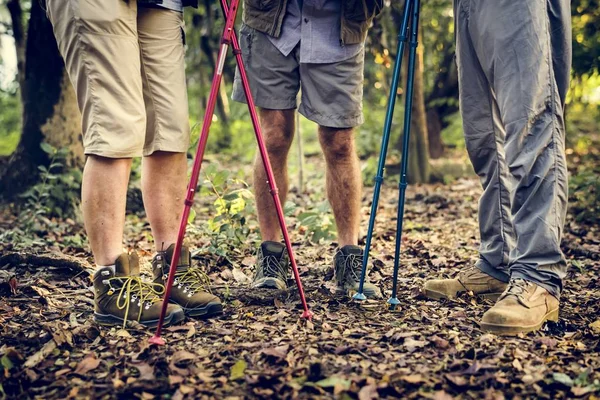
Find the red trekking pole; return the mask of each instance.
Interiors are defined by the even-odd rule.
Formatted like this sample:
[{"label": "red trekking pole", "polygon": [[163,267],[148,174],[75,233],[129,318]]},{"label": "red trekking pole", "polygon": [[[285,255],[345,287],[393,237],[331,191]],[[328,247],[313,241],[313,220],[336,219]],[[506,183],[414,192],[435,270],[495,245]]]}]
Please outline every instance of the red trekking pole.
[{"label": "red trekking pole", "polygon": [[260,126],[243,61],[238,41],[234,29],[234,24],[238,9],[239,0],[231,0],[231,4],[228,8],[227,0],[220,0],[226,18],[226,22],[222,37],[221,44],[206,111],[189,184],[179,228],[177,240],[172,258],[160,317],[155,335],[148,340],[151,344],[165,345],[164,340],[160,337],[177,266],[186,229],[189,214],[192,206],[199,177],[213,114],[222,77],[225,60],[229,46],[232,45],[238,66],[259,149],[268,180],[269,187],[272,194],[280,225],[303,307],[303,318],[311,319],[313,314],[308,307],[296,262],[289,237],[282,207]]}]

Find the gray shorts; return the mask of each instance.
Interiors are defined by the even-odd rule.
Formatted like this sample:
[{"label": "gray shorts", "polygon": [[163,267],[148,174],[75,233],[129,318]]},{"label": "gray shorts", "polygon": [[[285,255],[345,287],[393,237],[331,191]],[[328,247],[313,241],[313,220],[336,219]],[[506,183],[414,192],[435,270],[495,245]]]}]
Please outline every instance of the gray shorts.
[{"label": "gray shorts", "polygon": [[[261,108],[278,110],[293,109],[297,107],[297,94],[301,88],[301,100],[298,111],[310,120],[324,127],[341,128],[351,128],[362,124],[364,120],[362,110],[364,57],[364,50],[355,56],[341,62],[325,64],[308,64],[299,62],[299,45],[286,57],[273,45],[266,35],[243,24],[240,30],[240,45],[251,89],[256,105]],[[232,99],[239,102],[247,102],[238,70],[236,71]]]}]

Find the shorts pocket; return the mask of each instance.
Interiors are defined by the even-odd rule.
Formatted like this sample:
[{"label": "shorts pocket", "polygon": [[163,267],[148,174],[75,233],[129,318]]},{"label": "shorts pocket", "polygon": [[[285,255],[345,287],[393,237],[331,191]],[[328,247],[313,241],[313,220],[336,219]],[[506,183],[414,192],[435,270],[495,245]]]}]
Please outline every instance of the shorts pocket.
[{"label": "shorts pocket", "polygon": [[96,22],[112,22],[117,21],[120,17],[122,4],[120,4],[124,0],[74,0],[78,2],[79,8],[79,18],[85,21]]}]

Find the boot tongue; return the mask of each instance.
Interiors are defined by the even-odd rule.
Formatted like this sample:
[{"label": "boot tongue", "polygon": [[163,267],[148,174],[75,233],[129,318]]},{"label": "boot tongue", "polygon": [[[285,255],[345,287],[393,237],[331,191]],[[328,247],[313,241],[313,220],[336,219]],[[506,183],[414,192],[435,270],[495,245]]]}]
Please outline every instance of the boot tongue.
[{"label": "boot tongue", "polygon": [[[180,252],[179,261],[177,262],[177,266],[182,266],[189,267],[190,263],[190,252],[188,247],[183,244]],[[172,259],[175,248],[175,244],[172,244],[166,251],[166,261],[170,266]]]},{"label": "boot tongue", "polygon": [[140,274],[139,258],[138,254],[135,251],[130,254],[129,255],[129,275],[134,276],[139,276]]},{"label": "boot tongue", "polygon": [[346,245],[340,249],[343,254],[346,255],[361,255],[362,253],[363,252],[361,247],[352,245]]},{"label": "boot tongue", "polygon": [[266,241],[261,244],[261,249],[264,256],[268,255],[273,256],[277,258],[281,258],[283,255],[285,250],[285,246],[282,244],[278,242],[270,241]]},{"label": "boot tongue", "polygon": [[[128,254],[124,253],[119,256],[115,262],[115,276],[125,277],[130,275],[130,258]],[[139,268],[138,266],[138,270],[139,272]]]}]

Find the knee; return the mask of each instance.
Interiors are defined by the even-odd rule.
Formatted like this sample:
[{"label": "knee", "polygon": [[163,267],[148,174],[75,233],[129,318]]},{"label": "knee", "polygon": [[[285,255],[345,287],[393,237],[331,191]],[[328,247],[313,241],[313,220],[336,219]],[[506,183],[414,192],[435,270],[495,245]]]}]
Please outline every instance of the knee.
[{"label": "knee", "polygon": [[293,113],[291,117],[282,111],[271,111],[267,113],[263,111],[261,114],[261,124],[267,149],[270,154],[287,154],[292,144],[294,133]]},{"label": "knee", "polygon": [[355,155],[355,150],[354,131],[351,129],[336,129],[319,127],[319,140],[325,156],[327,160],[335,160],[346,159]]}]

